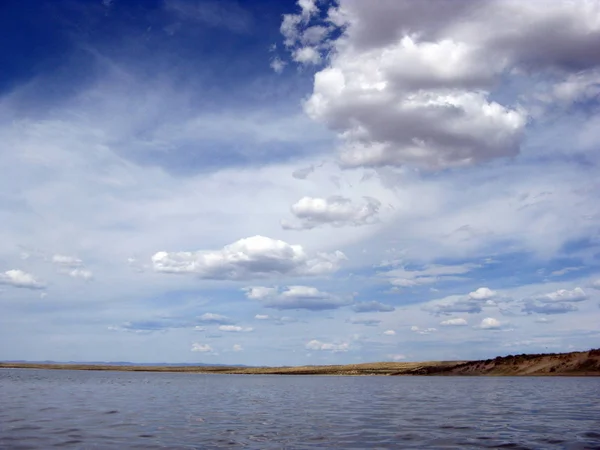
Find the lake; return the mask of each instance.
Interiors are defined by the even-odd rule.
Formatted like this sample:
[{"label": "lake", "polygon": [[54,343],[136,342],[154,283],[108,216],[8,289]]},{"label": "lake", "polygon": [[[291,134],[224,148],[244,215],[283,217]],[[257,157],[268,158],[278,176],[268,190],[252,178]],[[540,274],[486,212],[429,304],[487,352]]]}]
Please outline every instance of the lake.
[{"label": "lake", "polygon": [[14,449],[63,447],[72,448],[206,449],[219,448],[293,449],[314,448],[381,448],[422,449],[427,448],[600,449],[600,378],[380,377],[206,375],[202,374],[109,372],[0,369],[0,449]]}]

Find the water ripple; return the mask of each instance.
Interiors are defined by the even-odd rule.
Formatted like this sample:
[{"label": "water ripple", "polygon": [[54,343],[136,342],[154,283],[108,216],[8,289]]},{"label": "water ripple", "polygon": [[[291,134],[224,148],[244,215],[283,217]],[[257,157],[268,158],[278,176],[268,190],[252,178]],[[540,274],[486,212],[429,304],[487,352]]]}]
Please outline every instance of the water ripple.
[{"label": "water ripple", "polygon": [[419,449],[426,448],[470,449],[600,449],[600,378],[466,378],[420,377],[311,377],[206,375],[192,374],[10,370],[0,370],[0,449],[34,448],[153,448],[187,449],[248,448],[252,449],[387,448]]}]

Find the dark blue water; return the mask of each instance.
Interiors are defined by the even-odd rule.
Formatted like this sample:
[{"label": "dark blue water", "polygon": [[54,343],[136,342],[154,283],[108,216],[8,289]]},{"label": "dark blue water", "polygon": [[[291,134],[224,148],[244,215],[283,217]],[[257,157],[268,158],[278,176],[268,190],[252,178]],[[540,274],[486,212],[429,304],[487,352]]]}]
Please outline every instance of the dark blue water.
[{"label": "dark blue water", "polygon": [[310,448],[381,448],[422,449],[427,448],[600,449],[600,378],[494,378],[263,376],[27,370],[0,369],[0,449],[13,449],[67,447],[74,448],[204,449],[219,448],[293,449]]}]

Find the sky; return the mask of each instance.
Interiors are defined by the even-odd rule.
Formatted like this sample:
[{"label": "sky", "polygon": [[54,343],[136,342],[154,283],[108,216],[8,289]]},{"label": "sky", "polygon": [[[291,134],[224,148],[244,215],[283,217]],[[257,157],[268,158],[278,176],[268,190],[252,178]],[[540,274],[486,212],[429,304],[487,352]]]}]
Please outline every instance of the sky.
[{"label": "sky", "polygon": [[529,2],[514,0],[297,0],[5,0],[0,9],[0,360],[110,361],[266,365],[291,365],[491,358],[509,354],[587,350],[600,344],[600,0]]}]

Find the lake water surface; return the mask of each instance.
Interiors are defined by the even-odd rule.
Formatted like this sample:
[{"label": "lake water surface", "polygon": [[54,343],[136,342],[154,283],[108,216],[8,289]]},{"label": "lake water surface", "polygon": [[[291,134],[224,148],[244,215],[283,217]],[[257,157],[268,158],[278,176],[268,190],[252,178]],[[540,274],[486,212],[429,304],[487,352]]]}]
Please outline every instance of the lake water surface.
[{"label": "lake water surface", "polygon": [[378,448],[387,449],[466,448],[600,449],[600,378],[364,377],[219,375],[0,369],[0,449],[13,449],[67,447],[72,448],[206,449],[217,448],[295,449],[310,448]]}]

